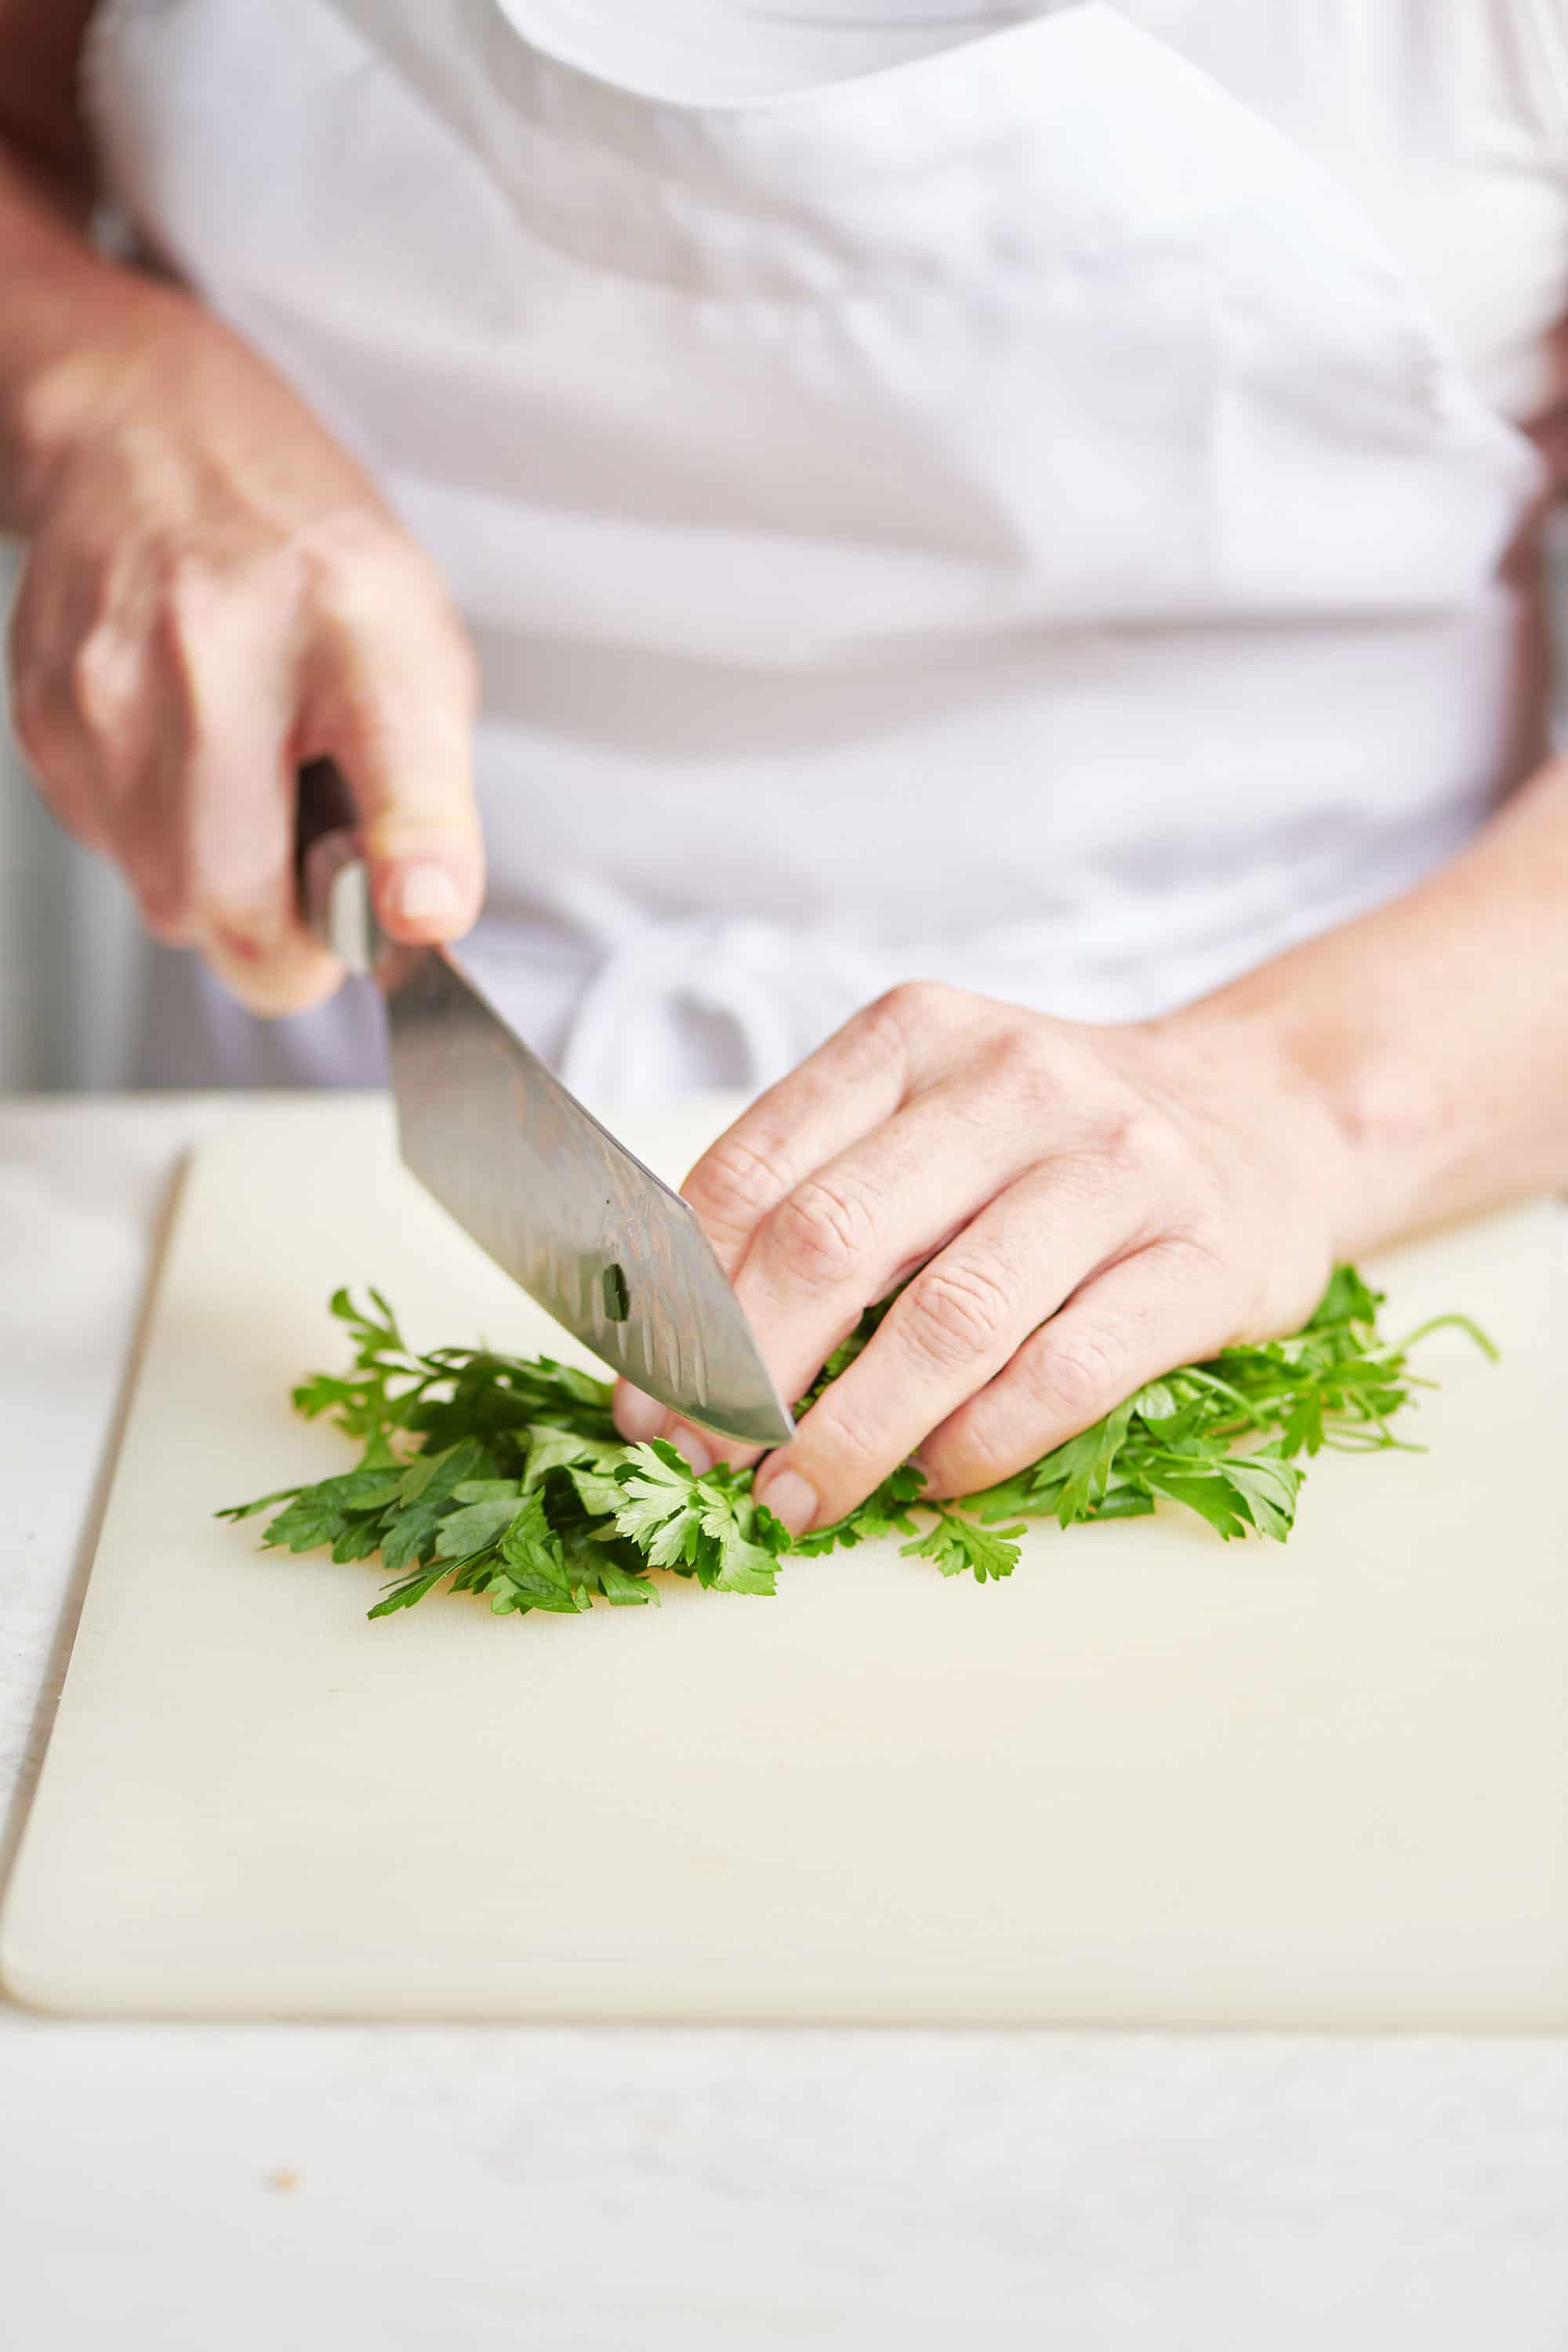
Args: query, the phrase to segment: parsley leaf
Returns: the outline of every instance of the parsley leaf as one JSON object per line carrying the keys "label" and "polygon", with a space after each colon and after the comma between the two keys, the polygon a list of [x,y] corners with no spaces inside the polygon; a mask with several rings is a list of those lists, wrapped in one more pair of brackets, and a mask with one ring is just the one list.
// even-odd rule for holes
{"label": "parsley leaf", "polygon": [[978,1582],[1010,1575],[1020,1559],[1016,1538],[1026,1531],[1022,1522],[995,1531],[951,1509],[939,1508],[935,1521],[924,1535],[901,1546],[901,1556],[931,1559],[944,1577],[971,1571]]}
{"label": "parsley leaf", "polygon": [[[904,1463],[846,1518],[796,1539],[753,1497],[752,1474],[720,1465],[699,1475],[668,1442],[624,1445],[612,1424],[608,1383],[548,1358],[515,1359],[479,1347],[413,1351],[385,1298],[373,1290],[363,1309],[343,1290],[331,1303],[354,1346],[349,1373],[310,1375],[292,1393],[303,1416],[329,1416],[361,1452],[356,1468],[222,1511],[229,1520],[270,1511],[262,1543],[298,1553],[325,1548],[342,1563],[380,1556],[392,1578],[373,1618],[411,1608],[438,1586],[485,1596],[495,1614],[582,1614],[598,1599],[615,1607],[658,1602],[650,1570],[668,1570],[716,1591],[773,1595],[780,1561],[899,1535],[903,1555],[984,1583],[1013,1573],[1027,1520],[1054,1517],[1060,1525],[1147,1515],[1163,1504],[1187,1508],[1226,1540],[1259,1534],[1283,1542],[1293,1526],[1305,1465],[1325,1448],[1368,1452],[1406,1445],[1389,1425],[1424,1383],[1407,1370],[1408,1349],[1439,1328],[1457,1328],[1491,1356],[1488,1339],[1464,1316],[1442,1316],[1394,1346],[1376,1328],[1383,1300],[1351,1265],[1338,1266],[1304,1328],[1286,1339],[1236,1346],[1150,1382],[1100,1420],[999,1486],[953,1502],[926,1499],[920,1468]],[[890,1299],[868,1309],[801,1402],[803,1413],[872,1339]]]}
{"label": "parsley leaf", "polygon": [[627,1459],[616,1474],[623,1498],[615,1515],[617,1530],[636,1544],[650,1565],[694,1575],[707,1588],[772,1595],[776,1588],[775,1555],[789,1540],[783,1526],[752,1498],[750,1473],[733,1473],[722,1465],[700,1476],[668,1441],[656,1440],[627,1448]]}

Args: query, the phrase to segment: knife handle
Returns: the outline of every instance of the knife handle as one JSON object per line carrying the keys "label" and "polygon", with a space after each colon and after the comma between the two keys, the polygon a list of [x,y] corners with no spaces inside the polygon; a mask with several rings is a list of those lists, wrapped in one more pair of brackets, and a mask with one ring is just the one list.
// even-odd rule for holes
{"label": "knife handle", "polygon": [[298,779],[295,849],[296,886],[301,918],[315,938],[357,976],[371,973],[386,942],[374,916],[353,797],[336,764],[322,758],[301,768]]}

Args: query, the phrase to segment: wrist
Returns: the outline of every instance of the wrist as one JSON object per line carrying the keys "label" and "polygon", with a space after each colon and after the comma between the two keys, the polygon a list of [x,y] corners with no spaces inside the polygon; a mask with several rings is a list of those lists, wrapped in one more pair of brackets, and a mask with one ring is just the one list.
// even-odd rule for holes
{"label": "wrist", "polygon": [[1264,1117],[1282,1134],[1292,1173],[1306,1181],[1325,1221],[1335,1258],[1352,1258],[1386,1243],[1423,1220],[1439,1125],[1426,1077],[1417,1062],[1363,1016],[1314,1003],[1288,973],[1274,981],[1267,968],[1169,1017],[1168,1024],[1190,1043],[1224,1056],[1255,1091]]}
{"label": "wrist", "polygon": [[75,289],[68,299],[63,289],[34,305],[27,332],[0,383],[0,449],[4,461],[3,522],[30,536],[52,502],[59,478],[80,451],[99,445],[154,380],[202,330],[201,315],[183,295],[112,266],[90,260],[91,288]]}

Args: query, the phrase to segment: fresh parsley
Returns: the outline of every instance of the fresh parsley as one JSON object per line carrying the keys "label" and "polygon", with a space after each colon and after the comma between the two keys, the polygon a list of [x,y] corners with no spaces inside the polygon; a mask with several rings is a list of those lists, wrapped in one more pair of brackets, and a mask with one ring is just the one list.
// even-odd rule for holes
{"label": "fresh parsley", "polygon": [[[1026,1520],[1051,1517],[1060,1524],[1150,1514],[1162,1500],[1194,1511],[1222,1537],[1289,1536],[1306,1463],[1325,1447],[1356,1451],[1409,1446],[1389,1425],[1425,1385],[1406,1366],[1410,1347],[1439,1328],[1459,1328],[1492,1357],[1487,1337],[1465,1316],[1443,1316],[1394,1345],[1376,1328],[1382,1300],[1350,1265],[1338,1267],[1309,1324],[1290,1339],[1234,1348],[1148,1384],[1098,1423],[1004,1484],[955,1502],[925,1500],[920,1469],[906,1463],[844,1520],[795,1540],[752,1494],[752,1473],[719,1465],[700,1476],[667,1442],[626,1445],[613,1427],[608,1383],[546,1357],[521,1360],[483,1349],[411,1349],[386,1299],[373,1289],[363,1308],[340,1290],[331,1307],[354,1341],[352,1372],[308,1377],[292,1393],[298,1412],[330,1418],[361,1450],[357,1466],[310,1486],[273,1493],[218,1514],[234,1521],[271,1510],[263,1543],[298,1552],[326,1549],[342,1563],[380,1557],[391,1578],[373,1618],[413,1606],[438,1586],[486,1595],[496,1614],[582,1613],[600,1600],[613,1606],[657,1603],[656,1569],[719,1591],[773,1594],[780,1560],[897,1534],[904,1554],[982,1582],[1011,1574]],[[802,1402],[805,1412],[866,1344],[887,1307],[870,1307]]]}

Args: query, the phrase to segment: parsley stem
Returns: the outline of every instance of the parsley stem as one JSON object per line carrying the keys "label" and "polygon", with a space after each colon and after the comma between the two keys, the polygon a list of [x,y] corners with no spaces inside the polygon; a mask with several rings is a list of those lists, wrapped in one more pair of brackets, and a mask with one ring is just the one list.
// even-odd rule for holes
{"label": "parsley stem", "polygon": [[1197,1365],[1183,1368],[1183,1377],[1205,1386],[1228,1398],[1253,1425],[1267,1432],[1272,1427],[1268,1417],[1257,1410],[1246,1396],[1230,1383]]}
{"label": "parsley stem", "polygon": [[1450,1312],[1429,1318],[1408,1334],[1395,1352],[1401,1355],[1422,1339],[1441,1329],[1455,1328],[1468,1334],[1489,1362],[1500,1360],[1500,1351],[1486,1332],[1469,1316],[1458,1312]]}

